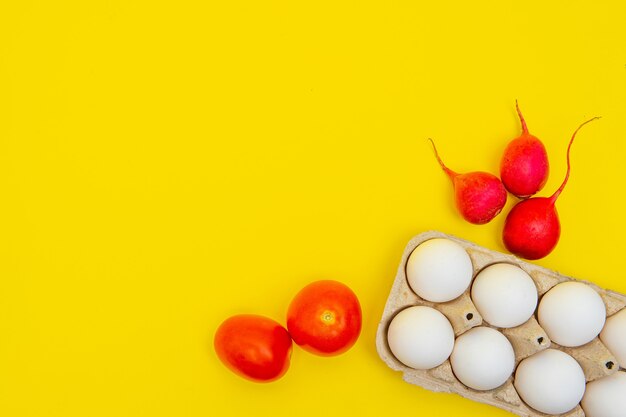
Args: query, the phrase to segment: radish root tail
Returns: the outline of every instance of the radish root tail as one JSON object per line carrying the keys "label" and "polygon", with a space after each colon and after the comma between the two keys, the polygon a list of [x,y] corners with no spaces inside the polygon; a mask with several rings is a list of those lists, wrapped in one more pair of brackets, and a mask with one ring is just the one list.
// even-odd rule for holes
{"label": "radish root tail", "polygon": [[523,116],[521,111],[517,99],[516,102],[516,110],[521,123],[522,131],[523,134],[527,134],[529,133],[526,122]]}
{"label": "radish root tail", "polygon": [[570,153],[571,147],[578,131],[584,126],[589,123],[600,118],[598,115],[582,123],[574,132],[569,142],[567,150],[567,168],[565,178],[560,186],[550,198],[553,205],[563,190],[568,181],[570,173],[571,166],[570,161]]}
{"label": "radish root tail", "polygon": [[437,160],[441,167],[448,176],[453,180],[458,174],[447,167],[443,162],[439,155],[436,147],[434,142],[432,138],[428,138],[428,139],[431,143]]}

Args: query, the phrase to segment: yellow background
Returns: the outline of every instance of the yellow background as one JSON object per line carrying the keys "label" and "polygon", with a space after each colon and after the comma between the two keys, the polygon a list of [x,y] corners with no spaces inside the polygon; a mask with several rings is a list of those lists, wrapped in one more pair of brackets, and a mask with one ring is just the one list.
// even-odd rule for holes
{"label": "yellow background", "polygon": [[[502,251],[500,236],[504,215],[484,227],[467,224],[454,211],[450,182],[438,167],[426,138],[433,136],[446,163],[457,171],[485,170],[497,173],[502,148],[520,131],[513,100],[519,99],[531,131],[545,142],[553,171],[542,195],[552,194],[564,177],[566,141],[580,122],[596,114],[604,117],[582,130],[573,148],[571,181],[558,202],[564,232],[554,253],[537,263],[624,293],[624,175],[626,132],[626,35],[623,2],[434,2],[144,1],[96,0],[88,1],[1,1],[0,11],[0,416],[270,416],[425,415],[506,416],[506,412],[452,395],[436,394],[405,383],[376,356],[375,333],[405,243],[414,235],[432,228]],[[280,381],[264,385],[247,382],[226,370],[212,350],[212,337],[219,323],[233,313],[259,313],[283,322],[289,299],[304,285],[321,277],[343,281],[357,292],[363,307],[363,332],[355,347],[341,357],[318,358],[295,347],[289,372]]]}

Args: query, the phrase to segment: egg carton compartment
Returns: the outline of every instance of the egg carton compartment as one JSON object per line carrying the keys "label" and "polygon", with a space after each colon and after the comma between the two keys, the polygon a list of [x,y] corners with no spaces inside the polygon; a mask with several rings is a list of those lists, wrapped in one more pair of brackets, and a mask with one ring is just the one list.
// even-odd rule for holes
{"label": "egg carton compartment", "polygon": [[[603,289],[592,283],[565,276],[555,271],[523,261],[514,256],[485,248],[468,241],[437,231],[427,231],[413,238],[406,246],[377,331],[376,343],[379,356],[391,369],[402,372],[404,381],[436,392],[455,393],[469,399],[498,407],[523,417],[543,417],[548,416],[526,405],[515,390],[512,376],[500,387],[487,391],[477,391],[462,384],[454,375],[449,359],[439,366],[428,370],[419,370],[408,367],[394,357],[387,342],[387,329],[392,319],[397,313],[410,306],[428,306],[436,309],[449,319],[456,338],[473,327],[482,326],[491,327],[501,332],[510,341],[515,353],[515,368],[524,359],[536,353],[549,348],[557,349],[569,354],[581,365],[587,382],[615,373],[619,368],[617,360],[598,338],[582,346],[574,348],[562,347],[551,341],[534,316],[520,326],[504,329],[492,326],[484,321],[470,298],[471,285],[460,297],[445,303],[428,302],[417,296],[409,286],[406,274],[406,265],[409,257],[415,248],[425,241],[436,238],[445,238],[460,244],[469,254],[473,268],[473,277],[487,266],[498,263],[508,263],[519,267],[528,273],[536,284],[539,298],[557,284],[568,281],[582,282],[592,287],[601,297],[606,307],[607,316],[611,316],[626,307],[626,295]],[[575,417],[584,417],[583,409],[579,406],[560,416]]]}

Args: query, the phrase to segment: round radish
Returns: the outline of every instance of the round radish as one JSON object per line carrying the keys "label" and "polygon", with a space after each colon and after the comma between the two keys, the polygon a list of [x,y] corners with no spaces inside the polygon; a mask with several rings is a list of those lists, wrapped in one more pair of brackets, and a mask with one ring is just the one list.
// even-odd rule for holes
{"label": "round radish", "polygon": [[500,213],[506,202],[507,194],[502,182],[495,176],[486,172],[473,172],[461,174],[455,172],[446,167],[440,158],[433,140],[429,139],[431,142],[437,159],[441,167],[446,173],[452,181],[455,193],[455,199],[457,208],[464,219],[473,224],[483,224],[487,223]]}
{"label": "round radish", "polygon": [[567,169],[565,178],[561,185],[551,197],[536,197],[524,200],[515,205],[506,218],[503,233],[503,241],[506,248],[512,253],[523,258],[533,260],[545,257],[553,250],[559,240],[561,228],[555,203],[567,183],[570,172],[570,152],[571,146],[578,131],[586,124],[600,117],[595,117],[579,125],[571,138],[567,150]]}
{"label": "round radish", "polygon": [[514,195],[520,198],[526,198],[532,196],[543,188],[548,178],[549,172],[549,166],[547,152],[542,142],[536,137],[530,134],[518,104],[516,100],[516,108],[522,127],[522,134],[518,137],[512,140],[507,146],[501,159],[500,174],[501,179],[506,189]]}

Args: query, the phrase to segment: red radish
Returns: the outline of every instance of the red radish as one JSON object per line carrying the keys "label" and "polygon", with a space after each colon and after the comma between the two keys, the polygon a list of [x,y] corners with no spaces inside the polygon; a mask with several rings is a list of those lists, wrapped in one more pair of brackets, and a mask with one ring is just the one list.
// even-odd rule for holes
{"label": "red radish", "polygon": [[570,172],[570,152],[571,146],[578,131],[586,124],[600,117],[594,117],[580,125],[575,131],[569,143],[567,150],[567,169],[565,178],[561,185],[551,197],[536,197],[521,201],[512,208],[505,221],[503,233],[503,241],[506,248],[512,253],[526,259],[533,260],[545,257],[555,248],[560,236],[560,224],[555,204],[557,199],[567,183]]}
{"label": "red radish", "polygon": [[548,178],[549,172],[549,166],[547,152],[542,142],[536,137],[529,133],[525,120],[516,101],[516,108],[522,127],[522,134],[518,137],[512,140],[507,146],[501,159],[500,174],[501,179],[506,189],[514,195],[520,198],[527,198],[535,194],[543,188]]}
{"label": "red radish", "polygon": [[437,160],[444,171],[452,181],[454,187],[456,204],[457,208],[464,219],[473,224],[483,224],[487,223],[500,213],[506,202],[507,194],[502,182],[495,176],[489,173],[480,171],[461,174],[455,172],[447,168],[439,156],[433,140],[429,139],[431,141]]}

